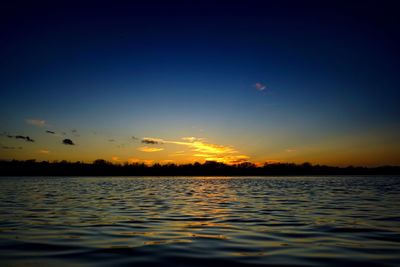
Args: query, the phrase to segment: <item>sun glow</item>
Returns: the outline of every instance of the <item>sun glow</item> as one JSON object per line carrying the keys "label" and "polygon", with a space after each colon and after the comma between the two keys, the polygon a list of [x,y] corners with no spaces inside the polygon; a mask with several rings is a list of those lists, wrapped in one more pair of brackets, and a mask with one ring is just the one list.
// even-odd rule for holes
{"label": "sun glow", "polygon": [[[184,141],[165,140],[160,138],[146,138],[141,141],[149,144],[168,144],[172,145],[185,146],[189,148],[193,154],[190,156],[197,158],[208,161],[215,161],[224,163],[228,164],[232,164],[244,162],[248,160],[249,156],[241,154],[235,149],[231,146],[226,146],[209,143],[205,142],[203,138],[189,137],[184,137],[180,139]],[[146,152],[154,152],[162,150],[161,148],[142,147],[138,150]]]}

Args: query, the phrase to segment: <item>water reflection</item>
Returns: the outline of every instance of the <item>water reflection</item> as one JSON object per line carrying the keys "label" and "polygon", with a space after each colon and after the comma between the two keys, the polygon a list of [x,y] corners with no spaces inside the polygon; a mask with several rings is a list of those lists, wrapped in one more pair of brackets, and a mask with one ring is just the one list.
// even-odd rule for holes
{"label": "water reflection", "polygon": [[210,177],[190,178],[169,177],[165,178],[18,178],[0,178],[0,247],[3,252],[0,256],[3,265],[31,264],[32,257],[40,266],[58,264],[87,265],[156,264],[173,265],[252,264],[273,265],[339,265],[370,264],[394,266],[399,264],[400,244],[400,179],[395,177],[313,177],[247,178],[214,178]]}

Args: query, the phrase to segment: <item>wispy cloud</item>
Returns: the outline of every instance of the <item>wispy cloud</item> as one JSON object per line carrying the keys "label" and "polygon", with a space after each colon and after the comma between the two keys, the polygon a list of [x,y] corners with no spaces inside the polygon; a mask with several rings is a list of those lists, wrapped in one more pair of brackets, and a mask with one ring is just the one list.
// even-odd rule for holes
{"label": "wispy cloud", "polygon": [[9,138],[12,138],[25,140],[25,141],[29,142],[33,142],[35,141],[28,136],[18,135],[5,135]]}
{"label": "wispy cloud", "polygon": [[164,148],[160,148],[150,147],[145,146],[143,147],[139,147],[138,150],[144,152],[158,152],[164,150]]}
{"label": "wispy cloud", "polygon": [[25,120],[27,124],[28,122],[28,124],[36,126],[41,127],[46,125],[46,121],[45,120],[35,119],[26,119],[27,120]]}
{"label": "wispy cloud", "polygon": [[145,144],[162,144],[163,142],[163,140],[158,138],[150,138],[146,137],[142,139],[141,142]]}
{"label": "wispy cloud", "polygon": [[208,143],[201,138],[189,137],[183,137],[181,141],[165,140],[157,138],[150,138],[153,140],[157,140],[162,143],[167,144],[171,144],[184,146],[189,147],[194,154],[193,155],[194,157],[198,157],[208,161],[216,161],[231,164],[239,163],[247,161],[249,157],[240,153],[235,149],[231,146],[226,146]]}
{"label": "wispy cloud", "polygon": [[256,89],[256,90],[260,91],[264,91],[266,89],[266,85],[262,83],[257,82],[257,83],[254,84],[254,86]]}
{"label": "wispy cloud", "polygon": [[14,137],[17,139],[22,139],[28,142],[33,142],[35,141],[28,136],[24,136],[18,135]]}
{"label": "wispy cloud", "polygon": [[61,142],[65,145],[75,145],[75,143],[70,139],[65,139]]}
{"label": "wispy cloud", "polygon": [[52,134],[56,134],[55,133],[54,131],[46,130],[46,133]]}
{"label": "wispy cloud", "polygon": [[41,150],[39,150],[38,153],[43,154],[48,154],[51,152],[49,150],[43,149]]}
{"label": "wispy cloud", "polygon": [[194,137],[184,137],[180,139],[182,139],[182,140],[190,142],[193,142],[197,140],[201,140],[201,139]]}
{"label": "wispy cloud", "polygon": [[213,161],[222,162],[228,164],[238,164],[249,161],[249,157],[245,155],[214,155],[216,156],[205,155],[204,158],[209,161]]}
{"label": "wispy cloud", "polygon": [[185,151],[176,151],[168,155],[174,157],[181,156],[185,155]]}

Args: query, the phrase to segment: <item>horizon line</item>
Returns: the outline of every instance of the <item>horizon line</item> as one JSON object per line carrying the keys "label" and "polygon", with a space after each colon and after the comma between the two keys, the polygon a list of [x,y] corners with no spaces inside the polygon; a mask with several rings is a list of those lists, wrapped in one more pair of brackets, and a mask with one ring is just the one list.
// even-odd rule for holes
{"label": "horizon line", "polygon": [[148,167],[161,166],[170,166],[172,165],[178,167],[182,166],[199,165],[215,164],[223,166],[234,167],[242,166],[247,165],[247,167],[256,168],[262,168],[266,166],[277,165],[297,166],[320,167],[337,168],[341,169],[352,168],[364,168],[369,169],[389,167],[400,168],[400,165],[384,164],[376,165],[372,166],[351,164],[342,166],[317,163],[306,161],[299,163],[294,162],[276,161],[271,162],[267,161],[262,163],[259,162],[255,163],[250,161],[246,161],[230,164],[218,161],[207,160],[203,162],[196,161],[189,163],[165,162],[155,162],[150,163],[143,161],[137,161],[133,162],[125,161],[118,162],[102,159],[96,159],[92,161],[83,161],[79,160],[75,161],[63,160],[48,160],[28,159],[24,160],[12,159],[0,159],[0,162],[15,162],[32,163],[65,164],[75,164],[96,165],[102,164],[106,165],[121,166],[133,165],[135,166],[140,165]]}

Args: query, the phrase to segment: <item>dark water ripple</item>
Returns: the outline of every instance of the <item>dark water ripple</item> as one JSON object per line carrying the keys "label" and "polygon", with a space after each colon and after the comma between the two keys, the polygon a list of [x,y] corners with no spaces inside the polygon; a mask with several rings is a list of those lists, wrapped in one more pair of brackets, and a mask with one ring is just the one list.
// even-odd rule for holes
{"label": "dark water ripple", "polygon": [[356,265],[375,266],[400,266],[400,177],[325,177],[227,178],[199,177],[195,178],[159,177],[140,178],[136,177],[120,178],[28,178],[9,177],[0,179],[0,266],[80,266],[84,265],[101,266],[147,265],[180,266],[256,265],[269,266],[352,266]]}

